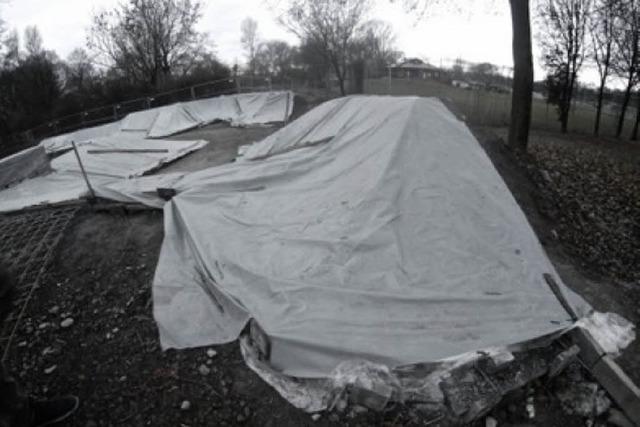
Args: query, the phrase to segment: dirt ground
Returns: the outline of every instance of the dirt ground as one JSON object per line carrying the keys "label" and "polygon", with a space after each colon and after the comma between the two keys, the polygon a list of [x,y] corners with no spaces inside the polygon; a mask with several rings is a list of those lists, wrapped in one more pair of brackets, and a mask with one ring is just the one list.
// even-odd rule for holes
{"label": "dirt ground", "polygon": [[277,125],[262,127],[255,127],[241,128],[231,127],[225,123],[218,123],[171,137],[177,140],[191,140],[202,139],[210,142],[205,147],[180,159],[161,169],[158,173],[182,172],[202,170],[208,167],[216,166],[234,161],[239,146],[253,143],[261,140],[281,127]]}
{"label": "dirt ground", "polygon": [[[236,343],[208,348],[161,352],[152,311],[151,284],[163,236],[162,212],[158,211],[127,213],[123,211],[97,212],[88,209],[77,216],[64,239],[50,269],[29,306],[8,361],[9,366],[28,390],[42,397],[72,392],[79,395],[83,404],[68,426],[186,426],[243,424],[261,426],[346,425],[430,425],[414,408],[397,407],[385,413],[323,414],[317,419],[294,408],[245,366]],[[565,282],[600,311],[613,311],[636,323],[640,320],[640,283],[618,280],[606,268],[594,267],[570,247],[569,231],[562,232],[561,220],[544,208],[549,201],[538,180],[522,161],[513,158],[499,138],[505,133],[500,129],[475,129],[476,135],[519,202]],[[549,384],[539,384],[506,400],[491,413],[501,425],[537,425],[560,426],[584,425],[584,420],[562,414],[558,403],[549,397]],[[185,139],[203,138],[211,141],[208,147],[168,166],[162,172],[193,170],[227,162],[234,158],[238,146],[261,139],[276,128],[236,129],[217,124],[179,136]],[[621,365],[640,384],[640,344],[636,341],[621,358]],[[531,146],[573,147],[574,142],[548,134],[536,134]],[[524,416],[523,404],[528,392],[535,395],[538,411],[533,419]],[[619,154],[622,149],[608,146],[615,158],[627,158],[628,154]],[[60,325],[65,318],[73,318],[73,324],[65,328]]]}

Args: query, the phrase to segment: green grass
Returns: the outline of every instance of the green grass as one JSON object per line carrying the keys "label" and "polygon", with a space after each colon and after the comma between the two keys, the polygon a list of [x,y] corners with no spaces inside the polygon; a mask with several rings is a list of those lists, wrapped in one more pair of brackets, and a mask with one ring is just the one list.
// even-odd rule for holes
{"label": "green grass", "polygon": [[[509,122],[511,99],[511,94],[491,92],[482,90],[468,90],[459,88],[443,83],[431,80],[418,80],[392,79],[390,85],[388,79],[371,79],[366,81],[365,88],[366,93],[373,94],[412,95],[436,97],[449,100],[466,118],[468,122],[475,125],[492,126],[507,126]],[[544,100],[534,99],[532,107],[532,129],[542,130],[559,131],[560,127],[555,107],[547,104]],[[569,120],[569,132],[591,134],[593,130],[596,112],[594,108],[588,105],[577,103],[572,109]],[[608,136],[614,136],[617,122],[617,115],[603,113],[601,120],[601,135]],[[627,113],[623,135],[628,136],[633,126],[633,113]]]}

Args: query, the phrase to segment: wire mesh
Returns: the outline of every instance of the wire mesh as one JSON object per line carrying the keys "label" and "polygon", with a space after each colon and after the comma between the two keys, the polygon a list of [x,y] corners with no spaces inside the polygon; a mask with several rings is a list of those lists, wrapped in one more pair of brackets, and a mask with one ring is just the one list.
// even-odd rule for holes
{"label": "wire mesh", "polygon": [[12,272],[16,280],[16,293],[11,311],[0,329],[0,348],[3,362],[6,359],[14,337],[30,301],[50,263],[53,255],[70,222],[82,206],[73,204],[72,206],[58,207],[0,216],[0,259]]}

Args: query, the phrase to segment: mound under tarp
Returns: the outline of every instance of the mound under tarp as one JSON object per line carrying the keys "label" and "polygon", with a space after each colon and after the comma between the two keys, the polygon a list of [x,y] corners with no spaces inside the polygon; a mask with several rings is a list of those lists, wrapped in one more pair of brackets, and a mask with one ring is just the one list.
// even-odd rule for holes
{"label": "mound under tarp", "polygon": [[71,149],[71,140],[80,145],[91,143],[96,138],[107,136],[130,135],[140,138],[163,138],[217,121],[226,121],[235,126],[252,126],[284,121],[292,114],[294,100],[293,93],[289,91],[263,92],[222,96],[174,104],[131,113],[118,122],[111,123],[45,139],[40,144],[50,153]]}
{"label": "mound under tarp", "polygon": [[[542,276],[550,273],[579,314],[590,309],[562,283],[513,196],[470,131],[436,99],[409,97],[349,97],[328,101],[252,147],[242,161],[186,175],[166,177],[178,194],[164,206],[165,236],[154,280],[154,311],[163,348],[180,348],[226,343],[237,338],[251,317],[260,325],[271,343],[270,366],[280,373],[301,378],[325,378],[343,361],[362,359],[392,367],[439,360],[475,350],[518,343],[562,330],[573,323]],[[156,176],[111,185],[112,198],[121,192],[155,206],[158,202],[149,200]]]}
{"label": "mound under tarp", "polygon": [[[128,136],[119,135],[96,138],[90,144],[79,146],[78,151],[82,159],[84,168],[95,191],[99,194],[99,189],[154,170],[165,164],[203,147],[208,141],[147,140]],[[52,173],[23,181],[0,192],[0,212],[9,212],[32,206],[72,201],[90,195],[87,186],[83,178],[74,152],[70,151],[56,158],[50,164]]]}

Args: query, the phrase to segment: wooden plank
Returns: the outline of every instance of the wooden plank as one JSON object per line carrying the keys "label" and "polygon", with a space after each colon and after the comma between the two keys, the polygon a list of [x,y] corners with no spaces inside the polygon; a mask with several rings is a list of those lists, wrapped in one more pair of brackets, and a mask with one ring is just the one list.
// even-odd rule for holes
{"label": "wooden plank", "polygon": [[613,359],[610,355],[606,354],[604,350],[587,330],[580,327],[576,327],[567,333],[576,345],[580,348],[579,358],[585,365],[593,375],[600,385],[602,385],[613,399],[626,415],[636,426],[640,427],[640,390]]}
{"label": "wooden plank", "polygon": [[86,151],[89,154],[103,154],[124,153],[167,153],[170,151],[167,149],[91,149]]}
{"label": "wooden plank", "polygon": [[597,343],[588,331],[580,327],[575,327],[566,333],[567,335],[575,345],[576,345],[580,348],[579,358],[587,369],[591,370],[602,357],[606,355],[606,353],[602,347]]}
{"label": "wooden plank", "polygon": [[592,373],[599,383],[603,386],[626,415],[636,426],[640,427],[640,390],[613,359],[610,355],[605,355],[600,360],[591,370]]}

